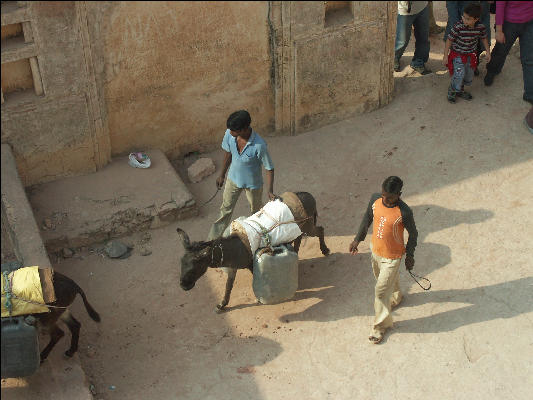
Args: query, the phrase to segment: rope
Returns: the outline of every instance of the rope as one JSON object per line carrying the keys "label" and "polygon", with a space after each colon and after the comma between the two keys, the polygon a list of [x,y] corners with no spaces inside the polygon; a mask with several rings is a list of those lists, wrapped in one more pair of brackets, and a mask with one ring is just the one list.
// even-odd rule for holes
{"label": "rope", "polygon": [[12,294],[11,280],[9,276],[8,271],[3,271],[2,273],[4,277],[4,288],[6,300],[5,305],[6,309],[8,309],[9,313],[10,318],[12,314],[12,304],[11,300]]}
{"label": "rope", "polygon": [[216,196],[220,190],[221,189],[217,187],[217,190],[213,196],[208,200],[199,206],[199,208],[203,207],[213,200]]}
{"label": "rope", "polygon": [[221,242],[218,246],[213,246],[212,249],[212,265],[214,265],[214,250],[216,247],[220,248],[221,254],[221,260],[219,266],[219,268],[222,268],[223,263],[224,259],[224,254]]}
{"label": "rope", "polygon": [[[419,276],[411,272],[411,270],[408,271],[408,272],[415,281],[422,289],[426,291],[431,289],[431,283],[429,279]],[[418,278],[427,281],[429,284],[430,285],[426,288],[420,284],[420,282],[416,279]]]}

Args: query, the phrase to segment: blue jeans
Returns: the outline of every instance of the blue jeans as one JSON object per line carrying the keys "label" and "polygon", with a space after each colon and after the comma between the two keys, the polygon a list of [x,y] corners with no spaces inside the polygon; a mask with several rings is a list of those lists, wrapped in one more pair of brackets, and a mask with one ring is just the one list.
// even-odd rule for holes
{"label": "blue jeans", "polygon": [[[470,1],[446,1],[446,6],[448,14],[448,19],[446,29],[444,33],[444,41],[446,41],[449,34],[454,24],[459,21],[462,17],[463,11],[466,5],[470,3]],[[485,26],[487,33],[487,38],[490,47],[491,35],[490,18],[489,5],[487,1],[480,1],[481,9],[481,13],[480,22]],[[485,50],[482,44],[478,42],[478,54]]]}
{"label": "blue jeans", "polygon": [[411,27],[414,27],[415,43],[415,51],[411,63],[411,67],[423,67],[429,57],[430,48],[429,33],[429,7],[426,6],[422,11],[414,15],[397,15],[397,23],[395,45],[395,59],[399,61],[409,43],[411,32]]}
{"label": "blue jeans", "polygon": [[453,59],[453,74],[451,80],[451,84],[452,88],[456,91],[461,91],[463,85],[471,86],[474,73],[471,67],[470,62],[471,62],[470,57],[467,57],[467,61],[466,65],[462,63],[461,57],[457,57]]}
{"label": "blue jeans", "polygon": [[491,60],[487,65],[487,72],[496,75],[500,73],[510,50],[518,37],[519,39],[521,64],[522,64],[524,87],[524,97],[533,101],[533,20],[526,23],[513,23],[504,21],[502,28],[505,38],[505,44],[497,42],[491,53]]}

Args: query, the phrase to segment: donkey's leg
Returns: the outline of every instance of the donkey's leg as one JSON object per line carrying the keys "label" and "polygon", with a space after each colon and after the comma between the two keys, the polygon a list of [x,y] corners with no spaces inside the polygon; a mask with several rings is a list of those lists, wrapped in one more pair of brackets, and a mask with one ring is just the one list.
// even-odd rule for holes
{"label": "donkey's leg", "polygon": [[50,334],[50,341],[48,344],[41,353],[40,356],[40,361],[41,363],[46,359],[53,348],[57,343],[64,335],[64,331],[59,328],[55,323],[50,329],[49,336]]}
{"label": "donkey's leg", "polygon": [[72,357],[76,352],[78,348],[79,336],[80,329],[82,324],[74,318],[68,310],[62,315],[61,319],[68,327],[72,335],[70,348],[65,352],[65,356]]}
{"label": "donkey's leg", "polygon": [[233,287],[237,271],[237,269],[235,268],[223,268],[227,274],[227,278],[224,298],[222,300],[216,307],[217,307],[216,312],[222,312],[224,308],[229,302],[230,295]]}
{"label": "donkey's leg", "polygon": [[330,252],[329,248],[326,245],[324,239],[324,228],[321,226],[317,226],[315,225],[309,232],[305,232],[310,236],[313,237],[317,237],[319,238],[320,246],[321,251],[323,255],[328,255]]}
{"label": "donkey's leg", "polygon": [[318,234],[320,245],[321,252],[326,256],[329,255],[330,251],[328,247],[326,246],[324,238],[324,228],[321,226],[316,226],[315,228]]}
{"label": "donkey's leg", "polygon": [[299,237],[294,240],[293,245],[295,251],[298,255],[300,245],[302,240],[302,236],[304,235],[300,235]]}

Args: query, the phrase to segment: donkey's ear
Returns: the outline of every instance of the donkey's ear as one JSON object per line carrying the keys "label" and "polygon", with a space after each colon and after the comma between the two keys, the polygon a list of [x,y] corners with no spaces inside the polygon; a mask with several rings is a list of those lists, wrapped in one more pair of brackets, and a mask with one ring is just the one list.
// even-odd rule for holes
{"label": "donkey's ear", "polygon": [[185,249],[189,249],[190,247],[190,241],[188,236],[185,231],[184,231],[178,227],[177,230],[179,236],[180,236],[183,243]]}

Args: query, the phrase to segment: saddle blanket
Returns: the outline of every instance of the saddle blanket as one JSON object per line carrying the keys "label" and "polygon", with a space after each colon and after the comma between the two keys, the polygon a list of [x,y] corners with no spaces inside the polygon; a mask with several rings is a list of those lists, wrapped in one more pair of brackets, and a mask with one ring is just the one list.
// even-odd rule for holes
{"label": "saddle blanket", "polygon": [[[55,301],[55,295],[52,282],[53,272],[52,268],[45,268],[41,269],[36,266],[21,268],[9,273],[7,282],[3,274],[1,277],[1,318],[9,317],[9,311],[6,306],[7,296],[7,291],[10,290],[13,296],[10,299],[12,306],[12,312],[11,316],[25,315],[29,314],[49,312],[51,310],[43,304]],[[23,299],[28,301],[19,300]]]}
{"label": "saddle blanket", "polygon": [[253,256],[258,249],[263,247],[274,246],[284,243],[290,243],[302,234],[302,232],[296,223],[293,215],[288,206],[280,200],[276,199],[265,204],[263,208],[248,218],[239,218],[231,223],[231,227],[230,234],[237,234],[245,244]]}

